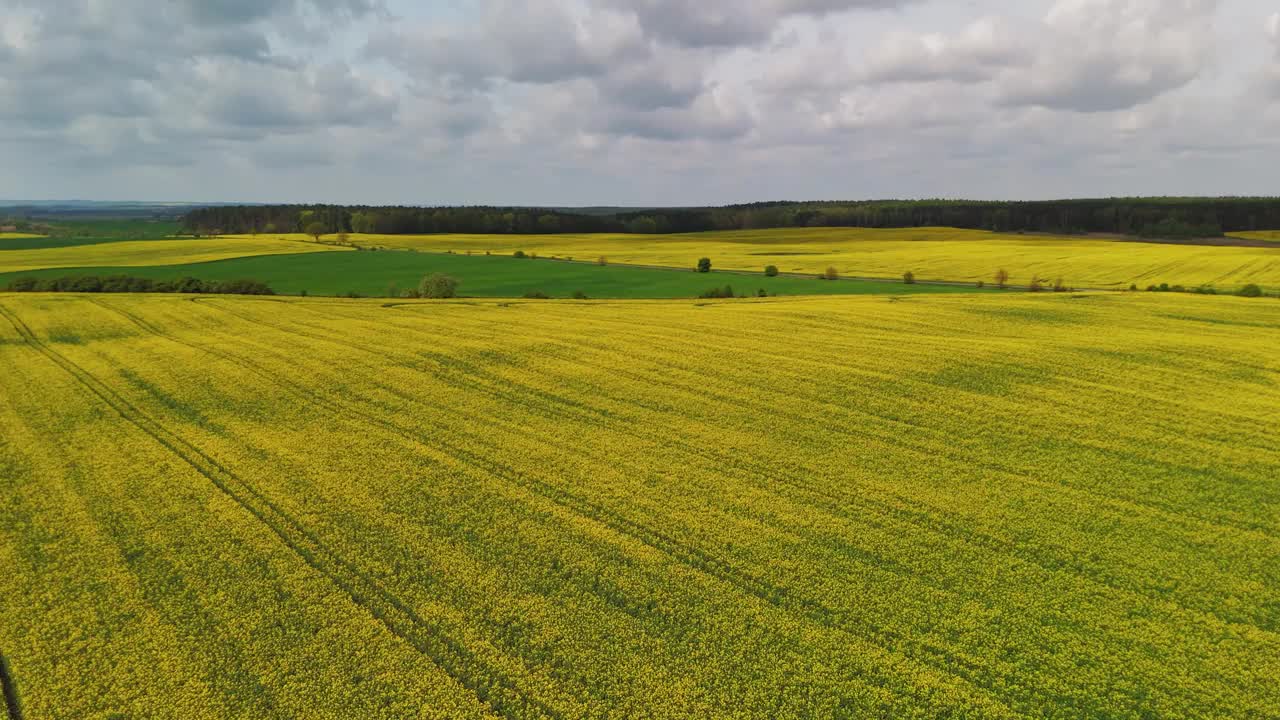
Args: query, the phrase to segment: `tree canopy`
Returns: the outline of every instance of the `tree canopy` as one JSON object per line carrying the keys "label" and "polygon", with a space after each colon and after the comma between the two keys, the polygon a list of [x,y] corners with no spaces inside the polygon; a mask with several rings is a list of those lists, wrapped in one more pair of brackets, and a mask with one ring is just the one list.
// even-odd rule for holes
{"label": "tree canopy", "polygon": [[391,234],[468,233],[524,234],[614,232],[646,234],[797,227],[854,227],[887,228],[941,226],[1009,232],[1110,233],[1164,237],[1216,236],[1224,232],[1280,228],[1280,198],[1124,198],[1019,202],[946,200],[827,202],[778,202],[703,208],[677,208],[618,211],[611,214],[563,209],[500,207],[442,207],[295,205],[223,206],[196,209],[183,217],[186,231],[204,235],[213,229],[238,234],[261,232],[308,232],[316,224],[328,234],[345,232]]}

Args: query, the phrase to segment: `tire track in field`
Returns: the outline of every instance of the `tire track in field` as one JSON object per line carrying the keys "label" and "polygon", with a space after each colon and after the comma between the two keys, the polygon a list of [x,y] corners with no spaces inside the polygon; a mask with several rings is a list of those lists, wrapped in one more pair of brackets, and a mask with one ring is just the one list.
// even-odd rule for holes
{"label": "tire track in field", "polygon": [[[1015,713],[991,688],[992,681],[983,679],[984,666],[978,662],[952,654],[948,649],[923,642],[897,630],[870,625],[853,612],[831,607],[816,599],[795,593],[790,589],[744,571],[725,560],[659,530],[631,519],[616,511],[442,439],[440,435],[431,436],[408,430],[383,418],[351,405],[319,398],[314,392],[269,371],[259,370],[277,384],[284,385],[335,412],[358,417],[414,443],[435,449],[482,473],[524,488],[572,513],[608,528],[617,533],[663,553],[686,566],[736,588],[743,593],[828,629],[858,638],[883,652],[922,664],[971,688],[975,695],[1007,713]],[[277,331],[308,337],[377,354],[366,347],[314,333],[277,327],[217,305],[216,309]]]}
{"label": "tire track in field", "polygon": [[[1179,601],[1157,596],[1140,586],[1135,587],[1109,575],[1098,575],[1074,559],[1047,555],[952,520],[944,513],[900,497],[900,505],[863,496],[844,497],[814,486],[792,468],[775,468],[752,463],[737,455],[718,453],[681,442],[677,437],[662,440],[716,466],[733,466],[769,480],[757,486],[774,492],[778,484],[801,496],[795,500],[856,523],[867,520],[852,505],[859,505],[912,526],[933,532],[950,542],[957,540],[1005,557],[1015,558],[1050,574],[1071,576],[1084,583],[1145,600],[1194,617],[1211,619],[1229,626],[1244,626],[1268,632],[1252,618],[1228,618],[1209,608],[1187,606]],[[527,408],[546,417],[599,423],[612,420],[604,411],[560,399],[555,407],[535,404],[503,388],[516,385],[542,397],[546,392],[506,378],[501,378],[472,363],[460,363],[463,373],[500,379],[493,388],[464,378],[454,384]],[[1144,503],[1133,503],[1077,488],[1064,488],[1058,484],[1025,477],[998,463],[982,462],[980,468],[1054,491],[1067,490],[1091,501],[1104,501],[1117,513],[1131,513],[1135,507],[1169,518],[1212,527],[1225,527],[1274,539],[1260,529],[1220,524]],[[840,428],[840,434],[878,441],[924,458],[939,454],[956,462],[973,463],[958,452],[906,442],[897,434],[866,429],[855,432]],[[726,404],[748,407],[741,399],[710,392],[706,386],[696,388],[666,379],[659,381],[648,375],[615,368],[616,373],[638,381],[655,382],[698,398],[710,396]],[[277,330],[337,344],[395,361],[391,355],[317,332],[279,327],[224,307],[218,308],[242,319]],[[688,374],[688,368],[655,358],[650,360],[674,373]],[[411,404],[421,404],[421,400],[380,384],[384,389]],[[839,407],[851,415],[889,421],[866,412]],[[585,349],[603,353],[603,349],[589,342],[568,341]],[[625,327],[617,333],[647,340],[647,336]],[[657,436],[634,427],[626,431],[656,441]],[[576,447],[557,444],[565,452],[591,457]],[[893,424],[916,430],[927,429],[906,421],[892,420]],[[801,423],[811,422],[805,415],[783,414]],[[444,368],[456,363],[441,362],[435,353],[429,356]],[[881,564],[877,568],[890,572],[894,570]],[[953,590],[934,588],[953,595]],[[865,556],[854,561],[866,562]]]}
{"label": "tire track in field", "polygon": [[24,716],[12,672],[8,662],[4,655],[0,652],[0,691],[3,695],[8,720],[23,720]]}
{"label": "tire track in field", "polygon": [[[415,443],[429,445],[429,441],[421,437],[414,437],[379,417],[329,399],[290,378],[274,373],[258,365],[233,354],[213,347],[183,340],[124,309],[115,307],[97,299],[88,300],[102,308],[119,315],[146,332],[155,336],[197,351],[212,355],[265,379],[276,385],[285,387],[298,397],[339,420],[346,418],[355,413],[368,422],[377,423],[394,432],[401,437]],[[579,693],[578,700],[589,702]]]}
{"label": "tire track in field", "polygon": [[[1051,575],[1067,575],[1087,584],[1171,607],[1176,611],[1234,626],[1239,625],[1270,632],[1251,620],[1225,618],[1212,609],[1189,606],[1116,580],[1113,576],[1095,574],[1072,558],[1054,557],[948,519],[934,508],[899,497],[900,505],[864,496],[843,497],[805,481],[806,476],[789,466],[779,468],[753,462],[750,458],[684,442],[677,438],[665,438],[639,428],[627,427],[625,432],[657,442],[661,441],[707,462],[709,467],[735,467],[770,481],[756,486],[773,492],[779,484],[796,493],[790,499],[855,523],[869,522],[856,508],[863,507],[912,526],[931,531],[948,542],[957,541],[1032,565]],[[444,368],[457,369],[465,376],[454,385],[489,395],[550,419],[603,423],[615,420],[607,410],[581,405],[541,389],[497,375],[478,365],[449,358],[442,354],[421,350],[417,352]],[[848,437],[860,436],[917,455],[921,460],[937,455],[961,463],[960,453],[905,442],[895,435],[870,431],[853,432],[842,428],[835,431]],[[639,381],[649,382],[702,398],[711,397],[727,404],[749,409],[750,405],[736,398],[666,380],[659,381],[638,372],[613,367],[612,373]],[[919,577],[879,557],[872,563],[864,555],[852,560],[891,573],[921,581]],[[554,404],[548,405],[531,402],[519,394],[503,390],[501,385],[524,388],[529,394]],[[1014,479],[1015,472],[994,463],[980,463],[976,466]],[[549,442],[564,450],[592,460],[592,455],[576,447]],[[803,423],[817,422],[804,416],[776,411],[778,415]],[[649,358],[669,370],[688,373],[687,368]],[[466,379],[468,375],[490,378],[492,386]],[[825,538],[789,528],[819,543],[828,542]],[[955,594],[954,589],[923,583],[944,594]],[[568,341],[589,350],[603,351],[591,343]],[[1208,522],[1171,512],[1170,516],[1197,523]],[[919,430],[929,430],[914,424],[894,420],[890,422]],[[852,416],[879,418],[862,411],[848,410]],[[396,394],[409,403],[420,404],[419,400],[407,395]],[[654,412],[664,412],[659,408],[632,401]],[[1236,528],[1243,532],[1257,532],[1272,540],[1262,531]],[[1143,506],[1165,515],[1164,508]],[[601,390],[597,394],[623,403]],[[1033,483],[1049,488],[1047,483]]]}
{"label": "tire track in field", "polygon": [[[1245,626],[1270,634],[1267,629],[1247,620],[1230,620],[1208,610],[1186,606],[1178,602],[1152,596],[1140,589],[1116,583],[1112,578],[1094,575],[1085,568],[1070,560],[1041,556],[1008,541],[953,522],[933,511],[908,502],[904,506],[862,498],[855,498],[863,505],[886,516],[919,528],[930,530],[945,538],[967,542],[997,554],[1017,559],[1050,574],[1074,577],[1085,584],[1105,588],[1124,595],[1139,597],[1176,612],[1213,620],[1228,626]],[[855,521],[866,520],[852,508],[842,506],[850,500],[822,490],[804,482],[800,474],[785,475],[775,469],[765,471],[751,464],[743,464],[740,458],[734,461],[736,466],[783,484],[807,497],[807,502],[836,516]],[[969,681],[977,687],[990,688],[981,673],[984,666],[977,662],[953,655],[946,648],[910,639],[907,646],[917,650],[904,655]],[[475,383],[465,383],[466,387],[527,407],[543,416],[575,420],[601,421],[609,419],[594,408],[581,408],[562,400],[559,408],[536,406],[505,391]],[[280,327],[221,306],[219,309],[251,322],[278,331],[316,339],[365,352],[394,361],[394,357],[366,346],[314,332]],[[867,437],[898,445],[906,450],[924,453],[926,449],[902,444],[889,437],[871,433]],[[856,634],[895,633],[890,629],[856,621],[865,631]],[[929,649],[947,665],[940,666],[928,661]],[[714,462],[714,457],[690,448],[687,452]],[[892,638],[889,642],[872,640],[883,647],[896,648]],[[487,374],[477,366],[468,363],[465,367],[479,374]],[[990,470],[1008,475],[1009,470],[991,465]],[[396,395],[411,403],[421,403],[417,399],[401,394]],[[563,447],[567,451],[586,455],[571,447]],[[965,671],[955,672],[952,667],[964,667]],[[805,599],[820,605],[821,600]],[[1045,482],[1045,487],[1059,487]],[[787,588],[775,586],[785,592]],[[879,566],[881,570],[893,571]]]}
{"label": "tire track in field", "polygon": [[389,631],[426,656],[501,717],[527,717],[531,712],[543,717],[559,718],[561,714],[522,691],[508,678],[489,668],[459,641],[451,637],[440,624],[422,617],[406,603],[386,590],[371,577],[323,543],[317,536],[245,481],[147,415],[96,377],[47,345],[11,310],[0,303],[0,313],[15,329],[28,345],[67,372],[92,394],[131,424],[182,460],[270,530],[308,565],[342,589],[354,603],[363,607]]}
{"label": "tire track in field", "polygon": [[[529,478],[505,465],[490,461],[484,456],[420,432],[414,432],[351,404],[328,399],[303,385],[232,354],[176,338],[126,311],[92,300],[97,304],[126,318],[147,332],[181,345],[219,357],[289,390],[302,399],[340,420],[349,420],[353,415],[412,444],[435,449],[484,474],[500,478],[519,486],[577,516],[590,520],[663,553],[686,565],[743,590],[743,584],[726,578],[743,574],[730,564],[686,543],[628,519],[620,514],[541,481]],[[918,662],[975,685],[968,678],[948,669],[952,665],[965,665],[974,674],[981,668],[969,660],[951,655],[946,649],[919,643],[899,632],[862,623],[862,632],[824,622],[823,626],[860,638],[885,652],[896,653],[895,647],[905,644],[916,644],[930,648],[930,655],[943,655],[943,663],[932,663],[919,656],[904,654],[907,659]],[[788,594],[786,589],[752,577],[754,583],[747,593],[794,614],[794,608],[781,606],[776,599]],[[828,616],[835,612],[822,606],[819,616]],[[305,337],[309,335],[299,331],[284,330]],[[805,598],[810,605],[818,607],[820,603]],[[233,311],[217,308],[235,315]]]}

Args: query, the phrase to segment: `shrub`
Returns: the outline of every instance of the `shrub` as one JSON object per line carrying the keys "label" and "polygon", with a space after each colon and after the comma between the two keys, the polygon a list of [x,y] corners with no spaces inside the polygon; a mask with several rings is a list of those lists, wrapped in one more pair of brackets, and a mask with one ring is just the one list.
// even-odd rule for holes
{"label": "shrub", "polygon": [[1153,285],[1149,285],[1146,289],[1147,292],[1154,292],[1158,291],[1158,290],[1157,286]]}
{"label": "shrub", "polygon": [[1032,280],[1028,287],[1029,291],[1034,293],[1037,292],[1041,292],[1043,289],[1043,284],[1042,280],[1037,277],[1033,276]]}
{"label": "shrub", "polygon": [[422,298],[445,299],[456,297],[458,285],[458,281],[451,276],[439,273],[434,273],[424,277],[419,286],[419,293]]}
{"label": "shrub", "polygon": [[908,271],[903,274],[903,280],[905,284],[911,285],[917,283],[913,272]]}
{"label": "shrub", "polygon": [[247,280],[234,280],[217,283],[211,288],[207,288],[205,292],[220,294],[257,295],[275,295],[274,291],[264,283],[259,281],[245,279]]}
{"label": "shrub", "polygon": [[536,290],[530,290],[524,293],[523,298],[528,299],[550,299],[550,296],[543,292],[535,289]]}
{"label": "shrub", "polygon": [[825,280],[830,280],[834,281],[839,279],[839,271],[833,266],[828,267],[821,277]]}
{"label": "shrub", "polygon": [[587,295],[584,291],[580,290],[576,290],[573,294],[573,298],[577,300],[584,300],[589,299]]}
{"label": "shrub", "polygon": [[1006,288],[1009,280],[1009,273],[1004,269],[1002,268],[997,270],[995,277],[996,286],[1002,289]]}
{"label": "shrub", "polygon": [[1251,283],[1242,287],[1236,294],[1242,297],[1248,297],[1252,298],[1261,297],[1263,293],[1260,287],[1256,284]]}
{"label": "shrub", "polygon": [[318,242],[325,231],[325,226],[319,222],[312,222],[306,226],[304,232]]}
{"label": "shrub", "polygon": [[1181,293],[1186,292],[1186,287],[1180,284],[1175,284],[1170,287],[1170,292],[1176,292]]}
{"label": "shrub", "polygon": [[735,296],[734,292],[731,286],[727,285],[722,288],[713,288],[701,294],[699,297],[705,299],[734,298]]}
{"label": "shrub", "polygon": [[985,282],[981,280],[980,280],[976,282],[976,287],[980,289],[985,287]]}
{"label": "shrub", "polygon": [[597,259],[597,265],[602,266],[608,266],[608,260],[606,256],[602,256]]}
{"label": "shrub", "polygon": [[1052,288],[1053,292],[1066,292],[1068,289],[1065,284],[1063,279],[1059,277],[1054,282]]}
{"label": "shrub", "polygon": [[1201,285],[1196,288],[1193,292],[1197,294],[1208,295],[1217,295],[1217,290],[1213,286],[1209,285]]}
{"label": "shrub", "polygon": [[762,288],[757,290],[756,296],[761,298],[768,297],[768,292]]}
{"label": "shrub", "polygon": [[518,250],[513,253],[513,257],[520,259],[523,259],[527,257],[526,253],[522,250]]}
{"label": "shrub", "polygon": [[767,265],[763,273],[768,277],[777,277],[779,273],[779,270],[776,265]]}
{"label": "shrub", "polygon": [[1168,283],[1161,283],[1158,287],[1159,292],[1170,292],[1170,287]]}
{"label": "shrub", "polygon": [[700,273],[709,273],[711,269],[711,260],[705,257],[698,260],[696,268],[696,271]]}
{"label": "shrub", "polygon": [[1129,290],[1132,291],[1138,291],[1139,287],[1135,284],[1131,283],[1130,287],[1129,285]]}

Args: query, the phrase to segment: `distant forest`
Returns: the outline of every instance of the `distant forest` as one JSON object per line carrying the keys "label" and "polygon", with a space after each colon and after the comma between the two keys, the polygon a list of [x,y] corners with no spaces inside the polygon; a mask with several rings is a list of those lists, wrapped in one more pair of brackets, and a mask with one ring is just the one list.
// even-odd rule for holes
{"label": "distant forest", "polygon": [[1008,232],[1107,233],[1156,237],[1213,237],[1225,232],[1280,228],[1280,198],[1116,198],[1108,199],[1011,202],[930,200],[915,201],[807,202],[773,202],[710,208],[647,209],[601,213],[600,209],[573,210],[508,207],[391,207],[311,205],[221,206],[193,210],[182,218],[186,232],[199,235],[298,232],[404,234],[456,233],[535,234],[614,232],[643,234],[802,227],[849,227],[890,228],[940,226]]}

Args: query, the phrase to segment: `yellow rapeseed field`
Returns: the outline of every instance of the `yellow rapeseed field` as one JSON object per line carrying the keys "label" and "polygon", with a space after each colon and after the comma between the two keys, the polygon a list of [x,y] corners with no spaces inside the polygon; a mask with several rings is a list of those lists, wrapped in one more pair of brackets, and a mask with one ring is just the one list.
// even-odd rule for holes
{"label": "yellow rapeseed field", "polygon": [[[898,278],[910,270],[919,280],[992,281],[998,268],[1005,268],[1012,284],[1027,285],[1036,277],[1051,282],[1061,277],[1070,286],[1109,289],[1165,283],[1195,287],[1205,283],[1230,292],[1250,282],[1271,289],[1280,288],[1280,244],[1275,248],[1215,247],[1133,242],[1066,236],[1004,234],[948,228],[865,229],[849,228],[803,228],[658,235],[599,234],[595,235],[349,235],[351,243],[441,252],[510,254],[516,251],[593,261],[601,257],[616,263],[693,267],[700,257],[709,257],[719,269],[758,270],[774,264],[783,272],[820,273],[833,266],[844,276]],[[293,235],[292,239],[307,240],[306,236]]]}
{"label": "yellow rapeseed field", "polygon": [[14,232],[0,232],[0,241],[12,239],[27,239],[45,237],[37,234]]}
{"label": "yellow rapeseed field", "polygon": [[255,255],[274,255],[346,249],[329,246],[301,243],[283,238],[261,236],[250,238],[216,238],[126,241],[48,248],[6,250],[0,243],[0,273],[48,268],[111,266],[148,266],[203,262]]}
{"label": "yellow rapeseed field", "polygon": [[27,718],[1139,718],[1280,717],[1280,301],[1182,294],[1017,294],[726,301],[360,301],[158,296],[0,295],[0,648]]}

